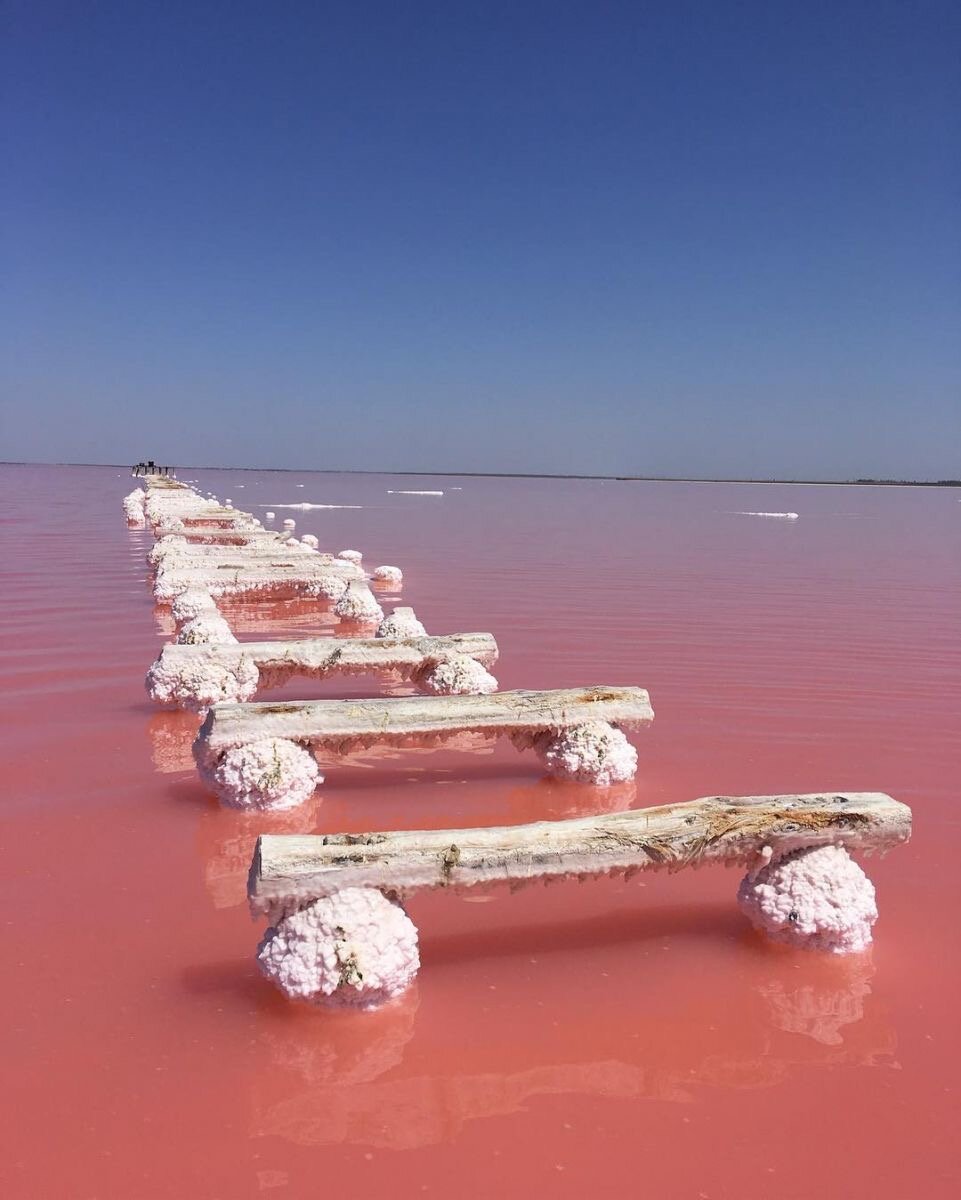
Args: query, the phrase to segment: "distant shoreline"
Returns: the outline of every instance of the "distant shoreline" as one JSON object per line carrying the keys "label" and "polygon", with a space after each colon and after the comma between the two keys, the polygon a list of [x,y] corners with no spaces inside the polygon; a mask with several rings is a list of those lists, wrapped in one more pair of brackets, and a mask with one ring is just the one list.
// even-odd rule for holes
{"label": "distant shoreline", "polygon": [[[465,471],[417,471],[317,468],[282,468],[194,465],[181,465],[174,470],[186,471],[203,470],[325,474],[372,475],[387,475],[405,477],[455,478],[566,479],[627,482],[762,484],[782,486],[909,487],[930,487],[961,488],[961,479],[927,480],[902,480],[861,478],[853,480],[774,479],[725,477],[685,477],[585,474],[577,473],[497,472]],[[0,465],[105,467],[129,470],[132,464],[112,463],[45,463],[14,460],[0,460]]]}

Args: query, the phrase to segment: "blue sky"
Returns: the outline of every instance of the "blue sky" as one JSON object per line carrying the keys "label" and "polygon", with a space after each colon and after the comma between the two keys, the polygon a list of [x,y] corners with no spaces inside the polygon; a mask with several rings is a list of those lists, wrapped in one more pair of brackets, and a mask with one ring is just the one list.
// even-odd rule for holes
{"label": "blue sky", "polygon": [[961,476],[961,240],[958,221],[961,10],[956,3],[859,2],[481,3],[57,3],[9,1],[3,6],[0,369],[4,416],[0,458],[294,467],[812,477]]}

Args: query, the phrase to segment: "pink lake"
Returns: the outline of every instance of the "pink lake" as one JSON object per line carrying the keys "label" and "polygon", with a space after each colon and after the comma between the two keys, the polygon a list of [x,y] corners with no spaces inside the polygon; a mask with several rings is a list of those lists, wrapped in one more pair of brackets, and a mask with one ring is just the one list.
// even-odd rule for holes
{"label": "pink lake", "polygon": [[[352,547],[406,572],[398,602],[412,605],[430,632],[491,631],[499,640],[501,688],[637,683],[650,689],[656,721],[633,739],[641,755],[636,782],[607,792],[543,781],[535,757],[509,748],[382,755],[332,765],[314,800],[298,813],[255,818],[220,809],[199,783],[189,756],[196,718],[156,711],[144,697],[143,676],[170,631],[151,601],[144,558],[152,535],[126,529],[119,501],[134,485],[120,468],[2,467],[2,722],[5,948],[2,1195],[16,1200],[289,1197],[647,1196],[712,1200],[955,1197],[961,1184],[958,1143],[961,706],[961,491],[933,489],[726,485],[182,470],[183,477],[261,516],[270,507],[331,550]],[[405,1001],[375,1014],[328,1014],[288,1003],[257,975],[252,955],[261,931],[245,910],[245,878],[255,834],[507,824],[723,794],[885,790],[914,808],[914,839],[882,860],[867,860],[882,910],[871,955],[844,960],[770,947],[747,929],[733,902],[739,876],[720,870],[559,884],[470,902],[443,893],[414,898],[409,910],[421,933],[422,973]],[[255,603],[224,606],[241,639],[332,629],[322,607]],[[284,696],[375,694],[376,682],[290,684]],[[737,514],[744,510],[797,511],[794,523]],[[294,511],[280,505],[306,503],[361,506]],[[389,489],[443,490],[443,496],[389,494]]]}

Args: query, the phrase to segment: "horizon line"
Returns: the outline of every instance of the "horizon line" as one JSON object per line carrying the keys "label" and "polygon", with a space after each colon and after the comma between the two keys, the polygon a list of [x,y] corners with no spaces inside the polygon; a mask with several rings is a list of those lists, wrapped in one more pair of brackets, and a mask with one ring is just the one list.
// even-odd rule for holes
{"label": "horizon line", "polygon": [[[374,469],[226,466],[188,464],[174,470],[212,470],[290,473],[380,475],[455,478],[569,479],[625,482],[720,483],[811,486],[961,487],[961,479],[940,479],[934,480],[861,477],[854,479],[802,479],[740,477],[651,476],[622,474],[611,475],[582,473],[479,471],[378,470]],[[31,460],[0,460],[0,465],[44,466],[115,467],[132,470],[132,463],[42,462]]]}

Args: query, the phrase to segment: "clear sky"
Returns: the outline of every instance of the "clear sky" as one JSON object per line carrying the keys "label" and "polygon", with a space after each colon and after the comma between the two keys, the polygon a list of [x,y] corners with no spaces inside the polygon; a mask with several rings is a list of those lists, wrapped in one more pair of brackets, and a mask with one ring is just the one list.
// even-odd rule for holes
{"label": "clear sky", "polygon": [[413,2],[5,0],[2,13],[2,438],[0,458],[333,468],[819,477],[961,475],[960,5],[954,0],[804,0]]}

